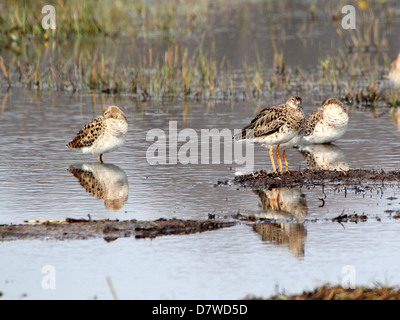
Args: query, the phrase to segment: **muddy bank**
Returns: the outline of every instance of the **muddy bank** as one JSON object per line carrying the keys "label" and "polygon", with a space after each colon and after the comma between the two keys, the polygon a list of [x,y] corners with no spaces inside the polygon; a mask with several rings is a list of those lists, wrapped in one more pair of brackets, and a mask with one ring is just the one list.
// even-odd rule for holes
{"label": "muddy bank", "polygon": [[[275,188],[301,186],[333,185],[356,186],[379,185],[383,186],[388,185],[398,185],[400,181],[400,171],[392,171],[386,172],[381,170],[354,169],[347,171],[337,171],[315,170],[307,169],[299,171],[290,171],[286,173],[280,174],[269,173],[263,170],[252,174],[237,176],[234,178],[233,183],[239,186],[257,188]],[[224,185],[229,184],[233,181],[218,181],[218,185]]]}
{"label": "muddy bank", "polygon": [[[0,225],[0,241],[25,240],[84,240],[96,238],[102,238],[107,241],[112,241],[122,237],[149,238],[153,238],[166,235],[180,235],[196,233],[221,229],[243,223],[253,226],[273,225],[278,221],[294,222],[292,218],[279,216],[275,218],[262,218],[249,217],[236,214],[236,215],[214,218],[214,217],[204,220],[159,219],[152,221],[124,220],[124,221],[104,219],[100,220],[84,219],[74,219],[68,218],[61,221],[30,221],[24,224],[12,225]],[[308,222],[327,221],[343,223],[348,222],[366,222],[368,217],[364,215],[343,215],[343,214],[331,219],[314,219],[310,220],[304,219],[304,223]]]}
{"label": "muddy bank", "polygon": [[[341,286],[334,286],[324,285],[312,291],[305,291],[301,294],[288,296],[283,294],[277,295],[267,299],[270,300],[400,300],[400,289],[397,288],[385,287],[370,288],[366,287],[358,287],[354,289],[346,289]],[[244,299],[251,299],[262,300],[265,298],[249,296]]]}
{"label": "muddy bank", "polygon": [[110,220],[72,219],[66,219],[65,222],[47,222],[30,224],[8,225],[0,225],[0,241],[23,239],[32,240],[32,239],[49,240],[78,240],[96,238],[103,238],[107,241],[112,241],[122,237],[151,238],[166,235],[188,234],[213,230],[233,226],[236,222],[226,221],[220,221],[212,219],[204,220],[198,220],[160,219],[152,221],[144,221],[130,220],[126,221]]}

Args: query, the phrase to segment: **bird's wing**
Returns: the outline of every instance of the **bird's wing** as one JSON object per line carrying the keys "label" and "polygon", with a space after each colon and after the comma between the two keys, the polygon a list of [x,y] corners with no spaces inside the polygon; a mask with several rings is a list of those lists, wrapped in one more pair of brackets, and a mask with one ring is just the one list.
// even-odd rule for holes
{"label": "bird's wing", "polygon": [[286,112],[283,106],[285,105],[278,105],[280,106],[268,107],[262,110],[251,122],[247,127],[243,128],[241,134],[243,139],[248,138],[249,134],[248,130],[253,130],[254,137],[266,136],[272,134],[280,129],[283,124],[285,123],[282,118]]}
{"label": "bird's wing", "polygon": [[101,116],[94,119],[88,123],[81,129],[73,140],[66,145],[70,149],[77,149],[85,147],[90,147],[99,136],[104,132],[105,126]]}
{"label": "bird's wing", "polygon": [[323,110],[322,108],[318,108],[311,113],[306,123],[306,127],[305,136],[312,135],[314,131],[316,124],[322,119],[323,115]]}

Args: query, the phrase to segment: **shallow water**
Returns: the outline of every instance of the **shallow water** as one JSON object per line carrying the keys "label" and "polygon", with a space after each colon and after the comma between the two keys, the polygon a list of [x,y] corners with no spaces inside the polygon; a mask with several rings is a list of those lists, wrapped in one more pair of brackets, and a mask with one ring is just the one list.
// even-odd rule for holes
{"label": "shallow water", "polygon": [[[241,102],[205,104],[188,104],[186,113],[180,103],[168,105],[167,112],[157,102],[143,106],[124,98],[120,103],[128,116],[130,128],[126,143],[120,150],[104,156],[105,166],[98,166],[95,157],[68,151],[64,147],[83,123],[101,111],[90,108],[92,96],[72,96],[65,94],[43,94],[38,105],[31,93],[13,89],[6,106],[0,117],[2,132],[0,149],[3,155],[0,167],[0,196],[1,206],[0,223],[20,223],[32,219],[57,219],[86,217],[153,220],[159,218],[207,218],[210,212],[220,218],[236,215],[276,219],[276,223],[254,225],[244,222],[237,226],[221,230],[186,236],[169,236],[151,240],[121,239],[108,243],[101,239],[85,241],[15,241],[1,243],[0,283],[4,298],[113,298],[106,279],[111,279],[119,298],[146,299],[199,299],[241,298],[249,294],[268,296],[282,291],[295,293],[326,282],[340,283],[346,274],[341,270],[349,264],[355,271],[357,284],[371,285],[377,282],[393,285],[400,282],[398,271],[400,264],[397,236],[400,229],[400,219],[395,219],[400,197],[397,186],[385,185],[368,188],[308,187],[280,191],[285,207],[282,213],[268,209],[269,198],[263,198],[262,193],[230,184],[218,185],[218,181],[232,180],[239,166],[235,164],[180,164],[150,165],[146,159],[146,152],[152,142],[146,141],[146,132],[157,127],[168,133],[170,120],[177,121],[177,129],[193,128],[198,135],[201,129],[220,128],[236,129],[251,119],[253,112],[250,104]],[[349,130],[333,149],[350,168],[382,168],[386,170],[398,169],[399,132],[389,110],[382,110],[379,117],[369,111],[352,108]],[[111,173],[112,187],[121,198],[107,208],[104,199],[98,199],[83,188],[78,179],[69,170],[71,166],[86,169],[101,167],[96,177]],[[256,145],[254,170],[272,169],[265,149]],[[56,290],[42,288],[42,280],[45,276],[41,269],[47,265],[53,266],[56,273]],[[295,169],[307,167],[307,162],[296,149],[288,150],[288,163]],[[364,222],[331,222],[341,214],[364,214],[369,218]],[[316,106],[305,102],[304,107],[307,114]]]}
{"label": "shallow water", "polygon": [[[253,232],[251,227],[243,225],[217,231],[186,236],[170,236],[151,240],[119,239],[108,244],[102,240],[74,241],[68,242],[36,241],[7,242],[2,244],[2,256],[7,257],[7,269],[2,261],[2,270],[7,270],[6,276],[2,275],[2,289],[5,298],[20,298],[23,293],[29,298],[48,299],[94,299],[111,299],[112,295],[107,283],[107,278],[111,279],[119,299],[239,299],[250,293],[261,295],[273,294],[277,291],[296,292],[327,282],[340,283],[345,275],[341,270],[349,264],[356,270],[356,283],[399,283],[398,270],[398,257],[392,253],[399,250],[399,244],[393,241],[393,235],[399,232],[399,225],[391,221],[378,224],[368,222],[363,225],[346,224],[345,228],[337,224],[324,223],[307,226],[307,234],[305,255],[300,258],[293,256],[285,246],[262,241],[257,233]],[[54,265],[56,278],[55,289],[43,289],[41,284],[44,276],[41,269],[46,265]],[[379,238],[372,237],[379,232]]]}
{"label": "shallow water", "polygon": [[[225,229],[184,236],[170,236],[141,240],[126,238],[110,242],[99,239],[80,241],[64,241],[44,240],[1,242],[0,247],[0,290],[3,299],[113,299],[107,279],[111,280],[119,299],[239,299],[251,294],[267,297],[279,292],[296,293],[326,283],[341,284],[351,270],[356,285],[400,285],[400,266],[399,245],[400,219],[396,219],[400,209],[400,197],[398,185],[384,182],[380,185],[346,188],[339,186],[274,190],[282,195],[281,211],[271,210],[271,191],[253,190],[219,182],[231,181],[242,166],[235,163],[206,163],[199,155],[197,164],[149,164],[146,153],[153,142],[145,139],[150,130],[159,129],[168,137],[171,121],[175,121],[178,133],[185,129],[193,129],[192,134],[200,139],[202,129],[226,129],[232,132],[247,124],[261,107],[256,102],[240,100],[203,102],[186,101],[170,102],[160,101],[140,102],[124,96],[116,97],[46,91],[39,93],[16,88],[7,91],[3,87],[0,92],[1,109],[0,120],[0,224],[18,224],[28,220],[78,218],[99,218],[154,220],[159,218],[206,219],[210,213],[218,217],[247,216],[274,219],[274,223],[255,224],[247,222]],[[259,25],[259,18],[247,22],[247,27],[235,25],[227,29],[217,29],[213,38],[217,57],[226,56],[234,69],[241,69],[244,55],[251,61],[256,53],[247,49],[256,43],[270,64],[273,54],[269,39],[277,37],[284,51],[287,66],[302,65],[304,69],[316,70],[321,54],[331,51],[335,29],[327,26],[322,18],[308,25],[304,14],[298,12],[292,20],[282,13]],[[398,170],[400,166],[400,131],[395,114],[391,109],[363,109],[349,106],[350,121],[347,133],[328,150],[314,146],[314,156],[341,167]],[[102,108],[112,104],[118,104],[128,117],[129,129],[126,144],[117,151],[103,156],[105,166],[98,166],[96,157],[67,151],[65,146],[86,122],[101,113]],[[85,189],[84,178],[88,176],[97,181],[109,181],[107,200],[98,198]],[[254,170],[272,169],[266,149],[254,145]],[[297,149],[290,149],[286,155],[293,170],[308,168],[309,163]],[[318,106],[325,97],[310,93],[302,94],[304,110],[307,115]],[[337,223],[331,220],[341,214],[367,215],[367,221]],[[389,47],[385,53],[390,57],[395,56],[400,48],[397,34],[391,31],[388,35]],[[55,273],[55,289],[47,289],[43,282],[47,274],[42,272],[44,266],[53,266]],[[267,104],[282,103],[286,95],[278,91]],[[279,16],[290,22],[287,29],[280,31]],[[279,30],[268,34],[270,23],[274,23]],[[400,24],[397,16],[393,28]]]}
{"label": "shallow water", "polygon": [[[155,141],[146,141],[147,133],[156,128],[163,131],[167,137],[170,133],[170,121],[176,121],[177,133],[186,128],[193,128],[192,134],[201,140],[201,129],[226,129],[232,132],[251,119],[253,112],[246,103],[215,103],[211,108],[207,105],[189,105],[185,115],[179,102],[168,106],[168,113],[159,110],[160,106],[147,104],[145,111],[133,112],[136,104],[128,100],[121,103],[128,116],[130,128],[125,146],[116,152],[104,155],[105,166],[99,166],[95,156],[68,151],[65,146],[84,123],[94,117],[96,112],[90,106],[90,96],[82,97],[77,101],[71,96],[57,95],[57,107],[51,107],[42,95],[40,110],[36,104],[30,102],[29,94],[12,89],[12,106],[6,108],[0,118],[3,134],[0,148],[3,155],[0,180],[2,211],[0,223],[21,223],[25,220],[76,218],[90,214],[92,218],[155,219],[160,217],[195,218],[207,217],[208,213],[226,215],[244,211],[257,210],[257,197],[249,190],[238,190],[237,186],[217,186],[218,182],[233,179],[235,174],[246,171],[226,157],[221,146],[220,162],[229,162],[212,164],[213,149],[205,158],[199,147],[197,164],[167,164],[151,165],[145,154]],[[399,158],[395,151],[398,147],[397,137],[400,133],[391,118],[390,110],[383,110],[381,116],[374,118],[369,111],[354,110],[350,110],[350,126],[344,137],[331,147],[332,155],[351,168],[365,168],[391,170],[398,168]],[[86,191],[71,171],[72,167],[80,167],[90,172],[95,165],[98,169],[95,173],[95,179],[100,180],[107,175],[115,176],[109,184],[116,184],[121,194],[109,197],[121,197],[121,203],[113,208]],[[254,170],[272,169],[266,149],[256,145],[254,149]],[[308,163],[296,149],[288,150],[288,160],[293,169],[306,168]],[[326,146],[314,146],[314,155],[321,150],[327,156]],[[305,105],[305,112],[310,113],[314,106]],[[232,143],[232,154],[237,147],[241,144]],[[63,111],[63,118],[57,111],[60,107]],[[178,152],[183,143],[179,143],[177,148]],[[167,163],[170,154],[167,148]],[[214,143],[210,139],[209,148]]]}

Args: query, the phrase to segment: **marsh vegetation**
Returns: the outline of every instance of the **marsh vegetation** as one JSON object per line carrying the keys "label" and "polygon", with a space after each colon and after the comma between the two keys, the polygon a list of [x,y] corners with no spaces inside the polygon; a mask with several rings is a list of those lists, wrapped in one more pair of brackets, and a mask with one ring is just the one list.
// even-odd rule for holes
{"label": "marsh vegetation", "polygon": [[[258,2],[248,1],[231,2],[227,1],[135,1],[96,2],[88,0],[77,6],[77,1],[56,2],[57,20],[57,30],[44,30],[40,24],[41,2],[7,1],[2,4],[0,24],[1,31],[0,73],[3,86],[20,86],[35,90],[52,90],[87,91],[111,94],[127,94],[141,100],[170,98],[221,99],[265,99],[277,93],[288,94],[294,91],[324,95],[336,95],[349,104],[378,105],[397,105],[398,99],[396,90],[382,90],[386,83],[392,57],[388,57],[389,38],[395,14],[389,0],[370,3],[359,1],[357,5],[357,29],[344,30],[341,25],[343,1],[330,2],[320,6],[315,2],[300,4],[290,1],[278,3],[271,1]],[[319,49],[318,60],[311,66],[289,63],[286,58],[289,54],[285,48],[286,36],[295,27],[295,35],[308,47],[321,22],[327,22],[335,35],[328,51]],[[233,27],[238,44],[248,36],[254,40],[239,59],[219,45],[218,31]],[[267,55],[258,44],[257,37],[261,37],[271,51]],[[287,15],[288,11],[302,16],[295,24]],[[317,49],[318,43],[311,43]],[[257,34],[259,28],[263,34]]]}

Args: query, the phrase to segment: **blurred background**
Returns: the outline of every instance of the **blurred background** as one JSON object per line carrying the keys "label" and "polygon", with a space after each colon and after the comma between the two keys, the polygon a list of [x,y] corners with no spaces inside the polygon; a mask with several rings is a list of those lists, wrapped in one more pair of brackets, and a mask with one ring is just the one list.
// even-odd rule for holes
{"label": "blurred background", "polygon": [[[336,94],[351,103],[374,104],[382,102],[394,104],[398,98],[392,93],[379,94],[379,84],[389,72],[390,64],[400,50],[398,31],[399,9],[395,0],[365,1],[320,1],[316,0],[292,1],[241,1],[177,0],[167,1],[74,1],[5,1],[1,2],[0,25],[0,60],[2,87],[14,86],[43,90],[91,91],[96,93],[127,94],[139,99],[192,98],[243,99],[268,97],[274,94],[288,94],[293,91],[315,95]],[[356,11],[356,29],[342,29],[342,21],[348,15],[341,10],[346,5],[352,5]],[[56,30],[42,28],[42,20],[48,16],[41,9],[48,4],[54,7],[56,15]]]}

